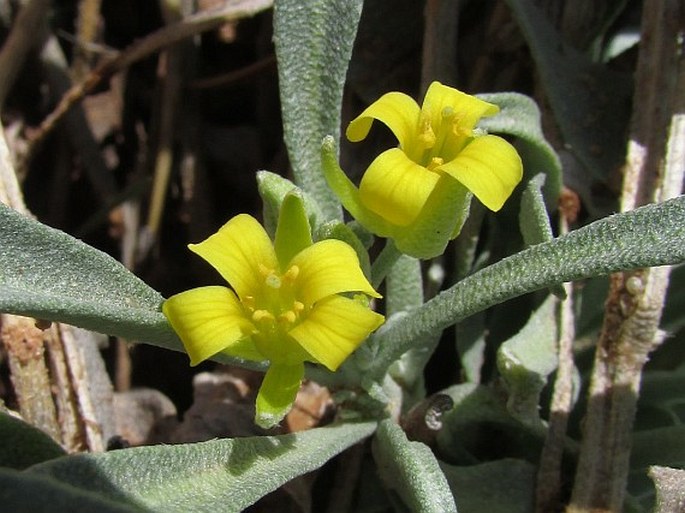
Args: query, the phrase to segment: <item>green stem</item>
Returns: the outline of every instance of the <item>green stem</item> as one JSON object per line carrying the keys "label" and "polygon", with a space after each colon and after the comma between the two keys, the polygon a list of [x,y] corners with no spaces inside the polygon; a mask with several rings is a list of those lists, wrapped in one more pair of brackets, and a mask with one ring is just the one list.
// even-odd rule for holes
{"label": "green stem", "polygon": [[402,254],[397,248],[391,239],[387,239],[385,246],[372,265],[371,274],[373,287],[377,289],[383,281]]}

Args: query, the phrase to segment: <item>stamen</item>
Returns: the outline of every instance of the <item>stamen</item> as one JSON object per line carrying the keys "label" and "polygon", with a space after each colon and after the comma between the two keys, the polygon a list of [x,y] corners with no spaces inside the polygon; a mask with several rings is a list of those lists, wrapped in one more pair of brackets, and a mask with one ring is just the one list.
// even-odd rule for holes
{"label": "stamen", "polygon": [[426,112],[422,110],[419,122],[418,133],[418,138],[424,148],[432,148],[436,141],[436,137],[431,125],[430,115]]}
{"label": "stamen", "polygon": [[255,310],[253,314],[252,313],[252,318],[255,322],[259,322],[263,320],[267,320],[271,321],[275,320],[275,319],[272,313],[266,310],[259,309],[261,310]]}
{"label": "stamen", "polygon": [[299,274],[300,271],[298,266],[296,265],[292,265],[283,276],[283,279],[291,283],[293,283],[296,279]]}
{"label": "stamen", "polygon": [[263,264],[262,263],[258,263],[258,269],[261,275],[265,277],[269,275],[274,273],[275,271],[274,269],[268,268]]}
{"label": "stamen", "polygon": [[304,304],[298,301],[294,301],[293,306],[293,310],[297,313],[303,312],[305,308]]}
{"label": "stamen", "polygon": [[465,113],[458,114],[460,115],[455,115],[452,121],[452,130],[453,134],[457,137],[471,137],[473,134],[473,130],[465,125],[464,127]]}
{"label": "stamen", "polygon": [[432,170],[444,164],[444,159],[440,157],[432,157],[427,167],[427,169]]}
{"label": "stamen", "polygon": [[279,316],[278,320],[284,323],[290,324],[294,323],[297,319],[297,316],[295,312],[291,311],[285,311],[287,312],[284,312]]}

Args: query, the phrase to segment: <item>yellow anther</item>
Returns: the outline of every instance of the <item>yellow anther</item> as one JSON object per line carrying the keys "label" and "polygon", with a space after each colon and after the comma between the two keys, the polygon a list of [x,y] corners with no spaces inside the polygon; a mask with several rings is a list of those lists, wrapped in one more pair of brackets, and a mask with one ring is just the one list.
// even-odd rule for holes
{"label": "yellow anther", "polygon": [[443,164],[444,164],[444,159],[440,157],[432,157],[427,167],[430,171]]}
{"label": "yellow anther", "polygon": [[281,314],[278,319],[282,322],[291,324],[293,323],[297,320],[297,316],[295,312],[291,311],[286,311]]}
{"label": "yellow anther", "polygon": [[266,267],[263,263],[258,263],[258,269],[261,275],[265,277],[275,273],[275,270],[271,268]]}
{"label": "yellow anther", "polygon": [[304,311],[305,308],[304,304],[298,301],[294,301],[293,306],[293,310],[297,313],[299,314],[300,312]]}
{"label": "yellow anther", "polygon": [[422,112],[420,117],[418,131],[418,138],[424,148],[432,148],[435,144],[436,140],[436,136],[432,128],[430,116],[426,113]]}
{"label": "yellow anther", "polygon": [[265,310],[259,309],[261,310],[255,310],[253,314],[252,313],[252,318],[255,322],[259,322],[265,320],[271,321],[275,320],[275,319],[272,313],[266,310]]}
{"label": "yellow anther", "polygon": [[299,274],[300,270],[298,266],[294,265],[289,268],[285,274],[284,273],[283,279],[291,283],[294,282]]}
{"label": "yellow anther", "polygon": [[473,135],[473,131],[471,127],[465,126],[464,122],[465,120],[465,116],[464,112],[454,116],[452,120],[452,132],[455,136],[460,137],[470,137]]}
{"label": "yellow anther", "polygon": [[452,130],[453,134],[457,137],[470,137],[474,136],[473,130],[467,128],[462,126],[457,123],[455,123]]}

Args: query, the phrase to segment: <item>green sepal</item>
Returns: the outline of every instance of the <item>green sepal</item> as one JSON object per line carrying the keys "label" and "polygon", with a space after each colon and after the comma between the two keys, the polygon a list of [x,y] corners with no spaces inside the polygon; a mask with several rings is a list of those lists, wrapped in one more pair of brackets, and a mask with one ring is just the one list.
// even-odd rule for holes
{"label": "green sepal", "polygon": [[310,227],[316,227],[324,218],[318,203],[314,200],[312,196],[299,188],[291,181],[277,174],[267,171],[262,170],[257,172],[256,177],[258,187],[258,191],[263,201],[263,223],[267,232],[272,236],[274,236],[278,222],[281,206],[287,194],[296,189],[300,192],[309,221]]}
{"label": "green sepal", "polygon": [[292,365],[272,364],[267,371],[258,393],[256,403],[255,423],[265,429],[269,429],[279,424],[280,422],[290,410],[294,402],[304,375],[304,364],[302,362]]}
{"label": "green sepal", "polygon": [[327,135],[323,140],[321,149],[322,155],[322,167],[327,183],[349,213],[362,225],[370,231],[382,237],[390,237],[392,233],[392,226],[381,217],[369,210],[362,204],[357,187],[351,182],[339,165],[337,156],[336,147],[333,137]]}
{"label": "green sepal", "polygon": [[444,175],[437,183],[433,191],[426,202],[426,206],[411,225],[397,234],[394,239],[397,247],[402,253],[422,259],[429,259],[443,254],[448,243],[458,235],[468,215],[472,194],[460,183],[448,175]]}
{"label": "green sepal", "polygon": [[312,245],[311,229],[300,191],[296,189],[287,194],[284,199],[281,206],[274,244],[275,251],[282,271],[285,272],[285,268],[294,256],[306,248]]}

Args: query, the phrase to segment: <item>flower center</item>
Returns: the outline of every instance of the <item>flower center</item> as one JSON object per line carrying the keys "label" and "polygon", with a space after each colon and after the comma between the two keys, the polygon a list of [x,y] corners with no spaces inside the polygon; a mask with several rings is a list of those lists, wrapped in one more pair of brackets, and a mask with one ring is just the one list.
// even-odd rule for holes
{"label": "flower center", "polygon": [[291,363],[309,358],[309,356],[288,333],[303,320],[307,313],[308,309],[303,302],[298,299],[297,288],[297,279],[301,269],[295,265],[290,266],[285,273],[281,274],[275,269],[268,268],[260,265],[260,273],[262,278],[261,287],[254,291],[254,295],[248,295],[242,299],[243,306],[248,317],[252,320],[255,330],[252,334],[253,339],[260,353],[273,362],[282,362]]}
{"label": "flower center", "polygon": [[260,272],[263,277],[263,285],[258,293],[244,297],[242,302],[258,331],[265,334],[279,332],[284,335],[300,320],[305,311],[305,305],[297,299],[295,291],[295,284],[300,271],[298,266],[292,265],[284,274],[280,275],[273,269],[260,265]]}
{"label": "flower center", "polygon": [[[446,106],[440,113],[439,123],[433,124],[429,113],[425,108],[421,113],[418,130],[418,141],[423,150],[422,155],[416,162],[429,170],[433,170],[447,161],[454,159],[467,143],[469,138],[473,136],[473,131],[464,125],[464,115],[456,112],[452,107]],[[436,130],[432,129],[436,125]]]}

